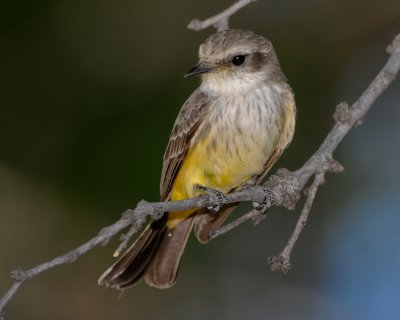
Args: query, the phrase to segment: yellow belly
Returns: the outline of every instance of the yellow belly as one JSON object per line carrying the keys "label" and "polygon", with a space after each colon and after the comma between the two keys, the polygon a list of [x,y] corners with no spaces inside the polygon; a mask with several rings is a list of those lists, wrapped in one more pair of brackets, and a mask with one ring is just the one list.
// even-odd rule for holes
{"label": "yellow belly", "polygon": [[[227,193],[249,181],[253,177],[259,175],[265,171],[265,165],[271,156],[278,150],[278,157],[293,137],[295,117],[295,107],[292,93],[277,86],[258,89],[245,101],[231,95],[215,103],[203,125],[197,129],[198,136],[192,138],[195,142],[189,149],[178,172],[171,190],[171,200],[181,200],[198,196],[198,191],[193,190],[194,184],[212,188],[222,192]],[[167,227],[172,228],[197,210],[189,210],[169,213]],[[271,166],[277,158],[275,158],[267,165]],[[279,104],[274,103],[279,100]]]}
{"label": "yellow belly", "polygon": [[[171,194],[171,200],[180,200],[194,197],[200,194],[193,188],[196,184],[212,188],[225,193],[243,184],[256,174],[261,173],[266,160],[262,141],[249,143],[248,138],[241,136],[237,137],[230,135],[225,136],[213,141],[212,135],[208,138],[202,139],[189,149],[175,180]],[[176,224],[190,216],[195,210],[182,211],[169,213],[167,226],[172,229]],[[232,139],[227,142],[226,139]]]}

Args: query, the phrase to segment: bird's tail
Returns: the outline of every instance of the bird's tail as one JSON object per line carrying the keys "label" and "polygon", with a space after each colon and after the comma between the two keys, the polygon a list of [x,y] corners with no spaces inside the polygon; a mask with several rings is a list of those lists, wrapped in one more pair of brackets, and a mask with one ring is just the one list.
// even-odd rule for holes
{"label": "bird's tail", "polygon": [[167,215],[160,220],[154,221],[149,224],[136,241],[117,262],[107,269],[99,279],[97,284],[122,289],[135,285],[143,276],[148,285],[160,288],[169,288],[175,283],[179,267],[179,263],[193,225],[193,216],[181,222],[171,229],[167,229]]}

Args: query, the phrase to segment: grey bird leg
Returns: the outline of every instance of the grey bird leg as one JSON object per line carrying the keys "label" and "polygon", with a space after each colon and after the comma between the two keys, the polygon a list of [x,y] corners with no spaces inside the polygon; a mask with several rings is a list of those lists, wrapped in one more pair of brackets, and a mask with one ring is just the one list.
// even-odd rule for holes
{"label": "grey bird leg", "polygon": [[[256,186],[257,189],[265,193],[265,197],[261,203],[253,202],[253,208],[263,213],[267,210],[263,208],[272,206],[274,203],[274,195],[267,187],[263,186]],[[244,190],[248,188],[253,188],[255,185],[257,180],[257,176],[255,176],[239,187],[237,190]]]}
{"label": "grey bird leg", "polygon": [[215,214],[216,213],[221,209],[221,207],[227,203],[227,199],[224,193],[212,188],[196,184],[197,185],[194,185],[193,189],[197,191],[201,191],[210,195],[214,196],[217,200],[216,204],[214,206],[208,207],[207,208],[209,211]]}
{"label": "grey bird leg", "polygon": [[253,207],[261,213],[266,213],[267,209],[274,204],[275,200],[273,192],[270,191],[267,187],[263,186],[257,186],[256,188],[265,193],[265,196],[262,202],[261,203],[253,202]]}

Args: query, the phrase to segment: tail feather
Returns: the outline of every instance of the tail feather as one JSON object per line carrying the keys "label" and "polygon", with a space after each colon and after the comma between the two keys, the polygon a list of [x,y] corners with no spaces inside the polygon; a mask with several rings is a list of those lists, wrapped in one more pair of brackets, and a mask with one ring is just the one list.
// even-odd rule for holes
{"label": "tail feather", "polygon": [[167,230],[157,250],[157,251],[144,275],[144,279],[148,285],[162,289],[171,287],[175,284],[179,269],[179,264],[189,236],[191,232],[195,218],[192,216],[176,225],[174,228]]}
{"label": "tail feather", "polygon": [[173,229],[168,229],[166,225],[167,219],[167,214],[163,219],[150,223],[135,242],[118,261],[105,271],[98,281],[99,285],[121,289],[135,285],[143,277],[148,285],[159,288],[170,288],[176,281],[180,260],[187,242],[188,238],[193,226],[194,215],[179,223]]}
{"label": "tail feather", "polygon": [[142,277],[157,250],[163,235],[166,230],[166,219],[161,219],[161,220],[150,223],[139,237],[120,259],[105,271],[98,280],[98,284],[120,289],[135,285]]}

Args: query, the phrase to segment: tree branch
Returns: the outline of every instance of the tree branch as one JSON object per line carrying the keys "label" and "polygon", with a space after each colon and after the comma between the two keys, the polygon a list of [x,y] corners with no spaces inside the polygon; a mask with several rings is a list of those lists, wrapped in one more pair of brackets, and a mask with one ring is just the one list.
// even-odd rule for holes
{"label": "tree branch", "polygon": [[[161,218],[164,213],[174,211],[186,210],[196,208],[205,208],[217,205],[218,200],[216,196],[211,194],[205,194],[198,197],[180,201],[158,202],[149,203],[143,200],[138,203],[135,209],[129,209],[124,212],[119,220],[113,224],[101,230],[96,236],[77,248],[65,254],[26,270],[18,269],[11,272],[11,277],[16,281],[0,300],[0,314],[8,302],[26,280],[34,277],[43,272],[60,265],[65,264],[70,264],[76,262],[78,258],[86,253],[90,250],[99,245],[105,246],[115,235],[127,227],[131,226],[130,230],[123,240],[125,242],[127,236],[131,236],[142,228],[148,217],[156,220]],[[227,204],[232,203],[249,201],[261,203],[265,200],[266,194],[262,188],[255,187],[241,190],[241,191],[226,195]],[[114,256],[118,255],[121,247],[120,245],[114,254]]]}
{"label": "tree branch", "polygon": [[297,241],[300,234],[305,226],[307,222],[309,213],[312,205],[314,201],[316,193],[318,189],[324,182],[324,172],[316,173],[314,180],[312,184],[306,191],[307,199],[304,206],[295,228],[285,247],[280,254],[272,256],[268,260],[271,270],[275,271],[279,270],[285,273],[291,270],[291,266],[290,259],[291,253]]}
{"label": "tree branch", "polygon": [[192,20],[187,27],[192,30],[198,31],[203,30],[211,26],[212,26],[219,31],[229,29],[229,18],[238,11],[250,3],[258,0],[239,0],[231,6],[222,12],[205,20],[201,21],[197,19]]}
{"label": "tree branch", "polygon": [[[287,271],[290,266],[290,254],[305,224],[316,193],[323,180],[326,172],[339,172],[343,170],[342,166],[333,159],[333,152],[352,127],[361,123],[364,116],[374,102],[395,78],[400,68],[400,35],[397,35],[389,49],[390,57],[385,65],[361,96],[350,108],[345,102],[338,105],[334,117],[336,123],[319,148],[301,168],[293,172],[283,169],[278,170],[276,174],[270,177],[265,184],[268,189],[273,195],[273,202],[263,188],[257,187],[250,187],[240,191],[226,195],[227,203],[251,201],[252,202],[263,203],[267,200],[261,211],[253,210],[237,220],[212,232],[212,237],[216,237],[235,228],[245,221],[252,220],[257,223],[265,216],[263,212],[273,205],[285,207],[292,210],[300,198],[300,194],[311,177],[316,176],[308,191],[306,202],[294,231],[286,246],[276,259],[270,258],[272,269]],[[127,227],[132,226],[120,246],[116,251],[115,256],[125,247],[130,237],[141,229],[148,217],[157,220],[166,212],[208,207],[216,205],[217,201],[216,197],[212,195],[202,195],[195,198],[180,201],[160,202],[149,203],[143,200],[138,203],[135,209],[125,211],[117,222],[103,229],[93,238],[74,250],[27,270],[18,269],[10,273],[15,282],[0,300],[0,314],[6,305],[25,281],[41,273],[59,265],[73,263],[81,256],[98,245],[106,245],[110,239]],[[214,24],[217,28],[223,26],[227,27],[229,17],[241,8],[254,0],[239,1],[220,14],[201,22],[195,28],[192,23],[190,27],[199,30]]]}

